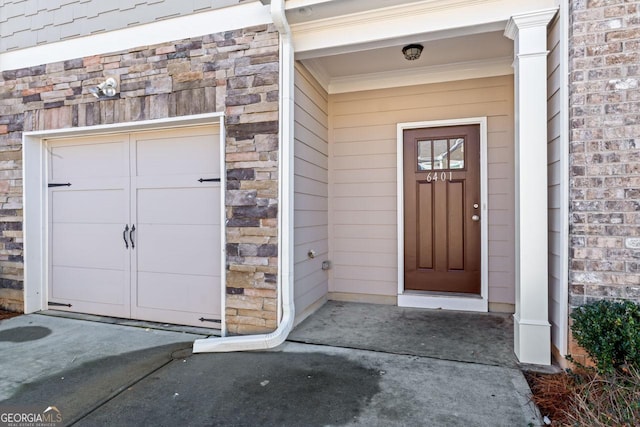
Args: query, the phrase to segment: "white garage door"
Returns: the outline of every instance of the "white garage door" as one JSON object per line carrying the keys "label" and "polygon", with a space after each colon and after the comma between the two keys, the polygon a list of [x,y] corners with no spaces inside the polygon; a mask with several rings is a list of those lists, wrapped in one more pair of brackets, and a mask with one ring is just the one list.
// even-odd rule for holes
{"label": "white garage door", "polygon": [[201,127],[191,129],[169,130],[49,141],[49,307],[77,312],[198,326],[219,327],[218,323],[210,321],[221,319],[220,284],[221,270],[220,171],[219,131],[213,127]]}

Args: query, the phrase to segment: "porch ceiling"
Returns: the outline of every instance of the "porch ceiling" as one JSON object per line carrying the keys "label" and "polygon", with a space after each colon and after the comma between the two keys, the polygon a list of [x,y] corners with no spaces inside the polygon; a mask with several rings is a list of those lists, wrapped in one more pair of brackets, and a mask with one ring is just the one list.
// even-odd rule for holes
{"label": "porch ceiling", "polygon": [[504,36],[502,31],[429,41],[422,40],[418,35],[413,43],[419,43],[423,45],[424,49],[419,60],[409,61],[404,58],[402,52],[403,43],[394,46],[335,55],[318,58],[317,62],[322,66],[327,74],[332,78],[418,68],[440,65],[460,63],[471,61],[484,61],[499,58],[512,58],[513,52],[513,42]]}
{"label": "porch ceiling", "polygon": [[[504,31],[492,31],[483,33],[437,39],[418,35],[410,41],[403,39],[392,45],[374,48],[362,47],[351,52],[308,58],[300,60],[330,93],[335,93],[424,83],[508,74],[512,73],[511,65],[513,58],[513,42],[504,36]],[[413,61],[405,60],[401,50],[407,43],[418,43],[423,45],[424,49],[420,58]]]}

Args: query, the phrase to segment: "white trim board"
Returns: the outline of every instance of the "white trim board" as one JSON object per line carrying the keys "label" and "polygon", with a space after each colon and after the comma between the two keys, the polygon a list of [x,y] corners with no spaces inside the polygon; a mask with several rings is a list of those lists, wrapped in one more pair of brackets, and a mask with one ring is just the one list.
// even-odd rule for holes
{"label": "white trim board", "polygon": [[450,36],[471,27],[491,28],[489,31],[503,29],[506,22],[514,15],[555,6],[555,0],[425,0],[322,19],[295,24],[291,26],[297,59],[301,59],[349,52],[356,44],[373,48],[386,43],[390,40],[409,40],[417,35],[429,34],[444,31]]}
{"label": "white trim board", "polygon": [[[77,136],[87,136],[150,130],[208,125],[218,126],[220,131],[221,177],[221,188],[226,188],[224,113],[212,113],[198,115],[125,123],[29,132],[23,132],[23,146],[24,224],[24,313],[31,313],[47,309],[48,295],[48,233],[47,226],[48,220],[47,161],[45,140]],[[226,330],[225,314],[226,280],[226,271],[225,202],[225,192],[221,191],[221,269],[221,291],[222,335]]]}
{"label": "white trim board", "polygon": [[135,47],[158,44],[170,41],[174,41],[237,29],[272,23],[269,8],[263,6],[258,2],[248,2],[235,6],[173,18],[127,28],[70,39],[2,53],[0,55],[0,71],[23,68],[77,58],[128,50]]}
{"label": "white trim board", "polygon": [[[488,226],[489,222],[488,207],[487,145],[487,117],[474,117],[445,120],[402,123],[397,124],[397,214],[398,256],[397,260],[398,270],[398,306],[424,308],[485,312],[488,311]],[[481,297],[475,296],[446,295],[442,293],[438,293],[411,291],[405,291],[404,286],[404,176],[403,156],[404,152],[403,131],[409,129],[452,126],[461,125],[480,125],[480,163],[481,231]]]}

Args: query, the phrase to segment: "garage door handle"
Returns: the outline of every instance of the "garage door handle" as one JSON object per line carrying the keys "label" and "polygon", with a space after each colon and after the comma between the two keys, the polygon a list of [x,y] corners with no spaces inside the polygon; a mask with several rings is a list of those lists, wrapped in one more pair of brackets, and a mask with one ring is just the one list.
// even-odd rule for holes
{"label": "garage door handle", "polygon": [[129,236],[130,242],[131,240],[131,246],[133,250],[135,247],[135,243],[133,238],[134,234],[133,234],[135,230],[135,225],[132,225]]}
{"label": "garage door handle", "polygon": [[123,239],[125,243],[125,248],[128,249],[127,233],[129,230],[129,228],[127,224],[123,232]]}

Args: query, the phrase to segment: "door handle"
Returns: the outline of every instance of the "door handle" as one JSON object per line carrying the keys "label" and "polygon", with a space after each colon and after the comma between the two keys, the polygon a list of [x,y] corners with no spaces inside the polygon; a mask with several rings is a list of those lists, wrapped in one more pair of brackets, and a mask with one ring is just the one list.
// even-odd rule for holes
{"label": "door handle", "polygon": [[128,225],[126,225],[123,232],[123,239],[125,243],[125,248],[128,249],[127,233],[129,230],[129,229]]}
{"label": "door handle", "polygon": [[471,218],[472,220],[476,222],[480,220],[480,217],[477,215],[473,215]]}
{"label": "door handle", "polygon": [[130,242],[131,240],[131,246],[133,250],[135,247],[135,243],[133,237],[134,237],[135,225],[132,225],[129,236]]}

